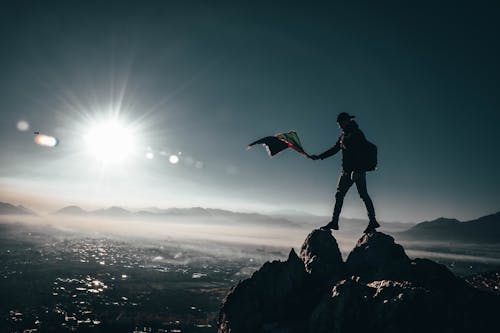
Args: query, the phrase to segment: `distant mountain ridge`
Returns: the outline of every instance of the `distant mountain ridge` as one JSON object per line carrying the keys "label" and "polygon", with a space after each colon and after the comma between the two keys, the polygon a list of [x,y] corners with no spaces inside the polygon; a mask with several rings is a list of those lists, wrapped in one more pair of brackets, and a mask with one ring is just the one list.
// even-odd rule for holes
{"label": "distant mountain ridge", "polygon": [[[92,216],[115,217],[144,217],[160,219],[166,217],[198,217],[217,218],[245,222],[261,223],[271,226],[287,225],[294,227],[321,224],[323,217],[312,215],[307,218],[303,215],[298,218],[288,217],[284,215],[267,215],[256,213],[238,212],[215,208],[192,207],[188,208],[178,208],[174,207],[164,209],[153,207],[137,211],[133,211],[117,206],[88,211],[76,205],[70,205],[55,211],[53,215]],[[500,212],[483,216],[476,219],[463,222],[456,219],[441,217],[437,219],[416,224],[395,222],[382,222],[382,228],[393,231],[398,239],[417,240],[452,241],[457,241],[475,243],[500,243]],[[33,211],[21,205],[16,206],[9,203],[0,202],[0,215],[38,215]],[[341,230],[360,229],[366,222],[365,220],[341,218]]]}
{"label": "distant mountain ridge", "polygon": [[111,207],[103,209],[95,210],[88,213],[94,215],[115,216],[126,216],[130,215],[134,213],[125,209],[121,207],[115,206],[111,206]]}
{"label": "distant mountain ridge", "polygon": [[85,215],[89,213],[78,206],[72,205],[71,206],[67,206],[55,212],[54,214],[59,214],[78,215]]}
{"label": "distant mountain ridge", "polygon": [[263,214],[253,213],[236,212],[222,209],[212,208],[193,207],[185,208],[180,208],[174,207],[165,209],[153,208],[146,210],[140,210],[135,212],[118,206],[113,206],[106,208],[89,211],[87,211],[78,206],[72,205],[58,210],[53,214],[66,214],[70,215],[75,214],[104,215],[144,215],[149,216],[153,215],[162,216],[182,216],[186,215],[191,216],[195,215],[200,216],[255,216],[253,217],[262,216],[268,216]]}
{"label": "distant mountain ridge", "polygon": [[0,215],[37,215],[35,212],[21,205],[15,206],[11,204],[2,202],[0,202]]}
{"label": "distant mountain ridge", "polygon": [[500,212],[488,215],[472,220],[461,222],[457,219],[439,218],[435,220],[422,222],[403,232],[398,233],[398,238],[403,239],[433,240],[442,241],[456,241],[476,243],[500,243]]}
{"label": "distant mountain ridge", "polygon": [[283,217],[276,217],[255,213],[251,213],[235,212],[227,210],[212,208],[193,207],[189,208],[171,208],[163,209],[153,208],[146,210],[140,210],[136,212],[125,209],[121,207],[115,206],[107,208],[90,211],[86,211],[80,207],[72,205],[63,208],[53,213],[55,215],[90,216],[115,217],[128,217],[132,218],[137,217],[154,218],[177,217],[186,217],[225,218],[237,221],[244,221],[261,223],[265,223],[270,225],[279,225],[298,226],[298,224]]}

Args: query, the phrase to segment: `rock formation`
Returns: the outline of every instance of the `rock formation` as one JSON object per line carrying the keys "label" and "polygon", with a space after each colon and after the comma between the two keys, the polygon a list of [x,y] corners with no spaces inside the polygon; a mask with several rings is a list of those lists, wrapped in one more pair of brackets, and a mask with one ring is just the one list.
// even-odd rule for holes
{"label": "rock formation", "polygon": [[301,248],[300,259],[292,248],[287,261],[275,261],[266,263],[248,279],[242,281],[230,291],[224,300],[219,314],[218,333],[291,333],[308,332],[312,333],[341,332],[464,332],[493,330],[495,314],[500,304],[500,296],[478,291],[453,274],[444,266],[427,259],[410,260],[401,245],[395,243],[391,236],[378,232],[363,235],[344,263],[336,241],[329,231],[314,230],[306,239]]}
{"label": "rock formation", "polygon": [[326,232],[318,229],[310,233],[302,245],[300,254],[305,266],[305,268],[311,279],[316,280],[315,282],[325,283],[337,280],[344,275],[344,265],[338,245],[335,239],[330,232]]}

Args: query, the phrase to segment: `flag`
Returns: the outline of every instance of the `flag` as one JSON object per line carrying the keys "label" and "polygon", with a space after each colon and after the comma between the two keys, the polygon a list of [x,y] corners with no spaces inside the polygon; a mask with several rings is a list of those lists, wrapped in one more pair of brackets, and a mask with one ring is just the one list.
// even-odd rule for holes
{"label": "flag", "polygon": [[309,156],[304,150],[297,134],[294,130],[286,133],[279,133],[273,136],[268,136],[251,143],[248,145],[248,149],[257,144],[263,144],[271,157],[275,155],[288,148],[290,148],[306,156]]}

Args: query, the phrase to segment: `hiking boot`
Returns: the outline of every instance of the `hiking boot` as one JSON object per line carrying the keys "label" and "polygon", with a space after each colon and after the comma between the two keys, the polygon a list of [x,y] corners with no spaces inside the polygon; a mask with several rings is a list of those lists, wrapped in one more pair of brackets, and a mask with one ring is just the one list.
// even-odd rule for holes
{"label": "hiking boot", "polygon": [[379,223],[375,220],[370,220],[369,224],[368,225],[364,231],[364,233],[368,233],[376,231],[376,228],[380,227]]}
{"label": "hiking boot", "polygon": [[329,223],[324,226],[320,227],[321,230],[328,230],[330,229],[337,230],[339,229],[338,222],[333,220],[329,222]]}

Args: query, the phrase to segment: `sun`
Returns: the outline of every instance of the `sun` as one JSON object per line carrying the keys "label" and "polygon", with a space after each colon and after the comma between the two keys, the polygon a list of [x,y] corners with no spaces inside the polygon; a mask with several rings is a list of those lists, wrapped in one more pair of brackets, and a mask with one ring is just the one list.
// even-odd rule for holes
{"label": "sun", "polygon": [[120,163],[127,159],[133,152],[137,141],[132,129],[126,126],[117,120],[107,120],[96,123],[90,127],[84,138],[87,151],[100,162],[108,164]]}

